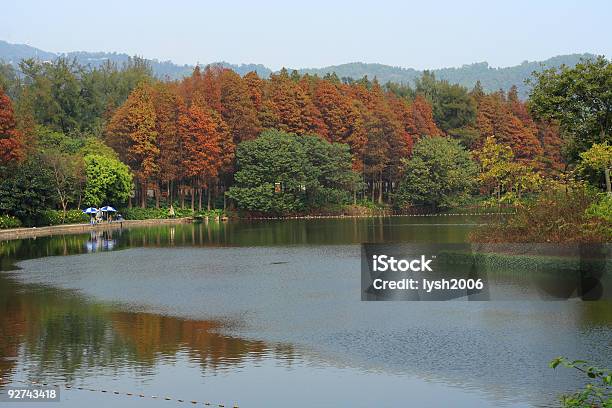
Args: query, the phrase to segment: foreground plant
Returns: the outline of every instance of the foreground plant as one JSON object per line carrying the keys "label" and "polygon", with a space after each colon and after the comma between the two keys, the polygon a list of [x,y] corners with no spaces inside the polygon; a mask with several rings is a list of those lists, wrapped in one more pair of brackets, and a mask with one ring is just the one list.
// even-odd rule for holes
{"label": "foreground plant", "polygon": [[584,374],[588,377],[590,382],[581,390],[569,395],[565,395],[561,396],[562,406],[568,408],[608,408],[612,407],[612,370],[598,368],[594,366],[589,366],[587,362],[582,360],[575,360],[571,361],[563,357],[557,357],[550,362],[549,366],[554,369],[560,365],[577,370]]}

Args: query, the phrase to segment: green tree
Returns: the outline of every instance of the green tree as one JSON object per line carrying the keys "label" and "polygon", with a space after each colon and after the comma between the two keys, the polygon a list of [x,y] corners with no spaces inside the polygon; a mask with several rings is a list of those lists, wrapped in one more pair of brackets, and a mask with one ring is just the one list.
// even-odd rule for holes
{"label": "green tree", "polygon": [[55,190],[56,196],[62,210],[62,218],[66,218],[66,212],[70,204],[74,204],[78,207],[80,206],[82,194],[82,189],[85,179],[83,157],[77,154],[65,153],[56,148],[54,149],[46,149],[41,155],[41,160],[49,170],[52,176],[52,185]]}
{"label": "green tree", "polygon": [[0,168],[0,211],[17,217],[27,225],[31,225],[35,224],[38,217],[48,208],[55,206],[56,202],[56,195],[53,186],[53,177],[50,170],[46,167],[40,165],[40,159],[36,157],[31,157],[18,166]]}
{"label": "green tree", "polygon": [[558,69],[553,68],[534,74],[533,87],[530,94],[529,108],[539,118],[557,120],[566,134],[572,136],[570,146],[570,154],[573,159],[577,159],[579,154],[589,149],[593,143],[612,142],[612,62],[601,56],[594,60],[586,60],[582,61],[572,68],[564,66]]}
{"label": "green tree", "polygon": [[133,186],[132,174],[126,165],[114,158],[100,155],[91,154],[84,157],[86,173],[86,184],[84,194],[84,202],[89,205],[99,206],[103,204],[109,204],[117,206],[126,203],[130,196]]}
{"label": "green tree", "polygon": [[475,99],[471,96],[466,88],[457,84],[451,84],[447,81],[440,81],[436,79],[433,73],[425,71],[420,79],[415,80],[416,86],[416,93],[424,95],[432,105],[434,118],[437,126],[447,134],[458,133],[465,133],[461,129],[474,125],[476,118],[476,104]]}
{"label": "green tree", "polygon": [[612,189],[610,177],[610,171],[612,167],[612,146],[608,144],[608,141],[603,143],[594,143],[590,149],[580,154],[582,161],[582,166],[604,172],[606,190],[608,194],[612,194]]}
{"label": "green tree", "polygon": [[235,185],[228,191],[227,196],[235,200],[241,209],[266,213],[281,214],[299,212],[329,204],[338,204],[348,199],[348,193],[356,188],[357,175],[351,171],[351,157],[347,145],[330,143],[315,136],[300,136],[275,130],[264,131],[257,139],[240,143],[237,148],[236,157],[238,170],[235,175]]}
{"label": "green tree", "polygon": [[306,188],[308,208],[319,208],[329,204],[337,204],[344,203],[350,200],[350,193],[354,193],[358,188],[360,181],[359,175],[352,168],[352,156],[348,144],[331,143],[318,136],[306,135],[298,138],[307,153],[310,167],[316,180],[315,184],[308,186]]}
{"label": "green tree", "polygon": [[491,136],[486,139],[483,148],[476,152],[476,157],[480,165],[480,172],[478,176],[478,180],[482,188],[488,193],[493,195],[498,202],[503,201],[509,201],[513,202],[521,198],[525,192],[538,190],[542,182],[542,177],[532,168],[524,163],[515,161],[513,152],[510,147],[497,143],[495,137]]}
{"label": "green tree", "polygon": [[439,137],[431,138],[427,137],[422,139],[414,145],[412,158],[405,160],[403,170],[404,174],[395,196],[396,205],[402,208],[410,206],[429,206],[435,209],[441,209],[459,205],[466,199],[474,188],[478,170],[470,154],[455,140]]}

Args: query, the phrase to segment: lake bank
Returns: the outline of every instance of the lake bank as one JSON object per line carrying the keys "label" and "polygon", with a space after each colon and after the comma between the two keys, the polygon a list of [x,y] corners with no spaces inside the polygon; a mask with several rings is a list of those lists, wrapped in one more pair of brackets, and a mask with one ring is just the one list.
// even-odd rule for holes
{"label": "lake bank", "polygon": [[12,240],[66,234],[76,234],[94,231],[112,230],[137,226],[163,225],[168,224],[176,224],[192,222],[194,220],[190,217],[182,218],[155,219],[137,220],[126,220],[119,222],[105,223],[92,225],[90,224],[68,224],[38,227],[28,227],[0,230],[0,241],[7,240]]}

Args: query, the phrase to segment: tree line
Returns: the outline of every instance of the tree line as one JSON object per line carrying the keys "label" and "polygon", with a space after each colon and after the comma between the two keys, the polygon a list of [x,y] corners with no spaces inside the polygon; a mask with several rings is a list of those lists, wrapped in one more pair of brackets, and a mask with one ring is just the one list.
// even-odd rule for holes
{"label": "tree line", "polygon": [[[520,100],[515,86],[508,92],[485,93],[478,82],[472,90],[440,80],[426,71],[413,87],[389,83],[382,85],[375,79],[340,79],[333,74],[321,77],[284,70],[261,79],[254,71],[243,76],[222,67],[195,68],[191,76],[177,81],[155,79],[145,61],[134,58],[122,67],[109,63],[93,69],[62,58],[51,63],[23,60],[18,73],[7,65],[0,65],[0,156],[4,176],[0,189],[0,210],[20,217],[34,212],[36,207],[55,206],[61,208],[108,203],[119,205],[159,206],[171,203],[196,210],[231,205],[251,211],[282,213],[311,210],[326,205],[369,201],[378,204],[448,206],[458,197],[477,192],[494,196],[519,195],[539,184],[532,176],[557,177],[593,143],[566,142],[567,136],[578,132],[547,103],[549,70],[540,73],[530,101]],[[606,70],[610,62],[599,60],[585,65]],[[607,123],[593,141],[608,138]],[[23,182],[31,186],[30,193],[16,191]]]}

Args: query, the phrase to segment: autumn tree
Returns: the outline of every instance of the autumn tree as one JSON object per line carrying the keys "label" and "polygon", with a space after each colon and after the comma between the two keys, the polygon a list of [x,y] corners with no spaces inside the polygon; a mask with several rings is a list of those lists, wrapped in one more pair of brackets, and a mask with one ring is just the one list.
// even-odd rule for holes
{"label": "autumn tree", "polygon": [[210,112],[204,108],[194,104],[179,114],[178,129],[184,152],[182,158],[182,165],[186,176],[192,180],[191,208],[195,211],[195,190],[199,193],[198,209],[202,210],[202,187],[210,188],[213,181],[218,175],[222,164],[221,136]]}
{"label": "autumn tree", "polygon": [[283,70],[278,74],[271,76],[268,93],[269,102],[268,106],[272,111],[268,116],[275,118],[277,123],[269,123],[278,129],[297,134],[313,133],[325,136],[327,132],[319,111],[313,104],[306,91],[290,78],[286,70]]}
{"label": "autumn tree", "polygon": [[409,150],[407,146],[407,139],[400,123],[389,105],[381,88],[375,80],[368,91],[367,84],[362,83],[354,85],[354,95],[360,101],[361,111],[363,117],[367,140],[364,150],[363,160],[364,166],[364,175],[369,182],[371,187],[370,191],[372,201],[383,202],[384,192],[389,190],[393,182],[397,180],[401,172],[399,157],[407,157]]}
{"label": "autumn tree", "polygon": [[249,140],[255,138],[260,131],[260,125],[258,120],[256,107],[252,98],[250,89],[245,80],[232,70],[226,69],[220,74],[220,98],[221,108],[220,113],[225,123],[229,128],[233,142],[237,144],[245,140]]}
{"label": "autumn tree", "polygon": [[433,137],[442,135],[441,131],[437,126],[434,120],[432,108],[423,95],[417,95],[411,105],[411,113],[412,117],[411,124],[413,127],[410,131],[410,133],[413,137],[418,138],[425,136]]}
{"label": "autumn tree", "polygon": [[561,134],[559,126],[554,122],[543,120],[537,123],[538,138],[543,151],[541,159],[540,159],[543,170],[552,175],[557,174],[564,170],[566,166],[563,153],[565,144]]}
{"label": "autumn tree", "polygon": [[0,87],[0,165],[21,160],[24,156],[21,133],[17,129],[12,105],[11,101]]}
{"label": "autumn tree", "polygon": [[481,146],[486,138],[494,136],[497,142],[505,145],[511,148],[515,155],[516,159],[526,161],[533,161],[543,154],[542,148],[537,136],[538,130],[528,114],[521,108],[516,99],[508,102],[502,93],[498,92],[496,93],[479,97],[477,118],[476,122],[478,130],[482,139],[476,146]]}
{"label": "autumn tree", "polygon": [[[155,126],[157,134],[157,145],[159,149],[159,153],[157,163],[159,170],[159,178],[161,182],[166,184],[166,192],[170,202],[173,202],[173,183],[180,179],[182,174],[181,161],[182,147],[181,140],[178,133],[178,125],[179,113],[183,107],[183,102],[174,89],[174,88],[162,83],[156,85],[154,94],[155,108]],[[159,207],[160,186],[156,183],[156,206]]]}
{"label": "autumn tree", "polygon": [[157,144],[158,132],[156,123],[157,119],[154,102],[154,88],[150,85],[144,82],[132,92],[125,103],[116,111],[106,129],[106,136],[108,144],[118,152],[121,158],[130,168],[134,173],[140,185],[140,200],[142,208],[146,207],[148,183],[156,177],[159,171],[158,158],[160,150]]}

